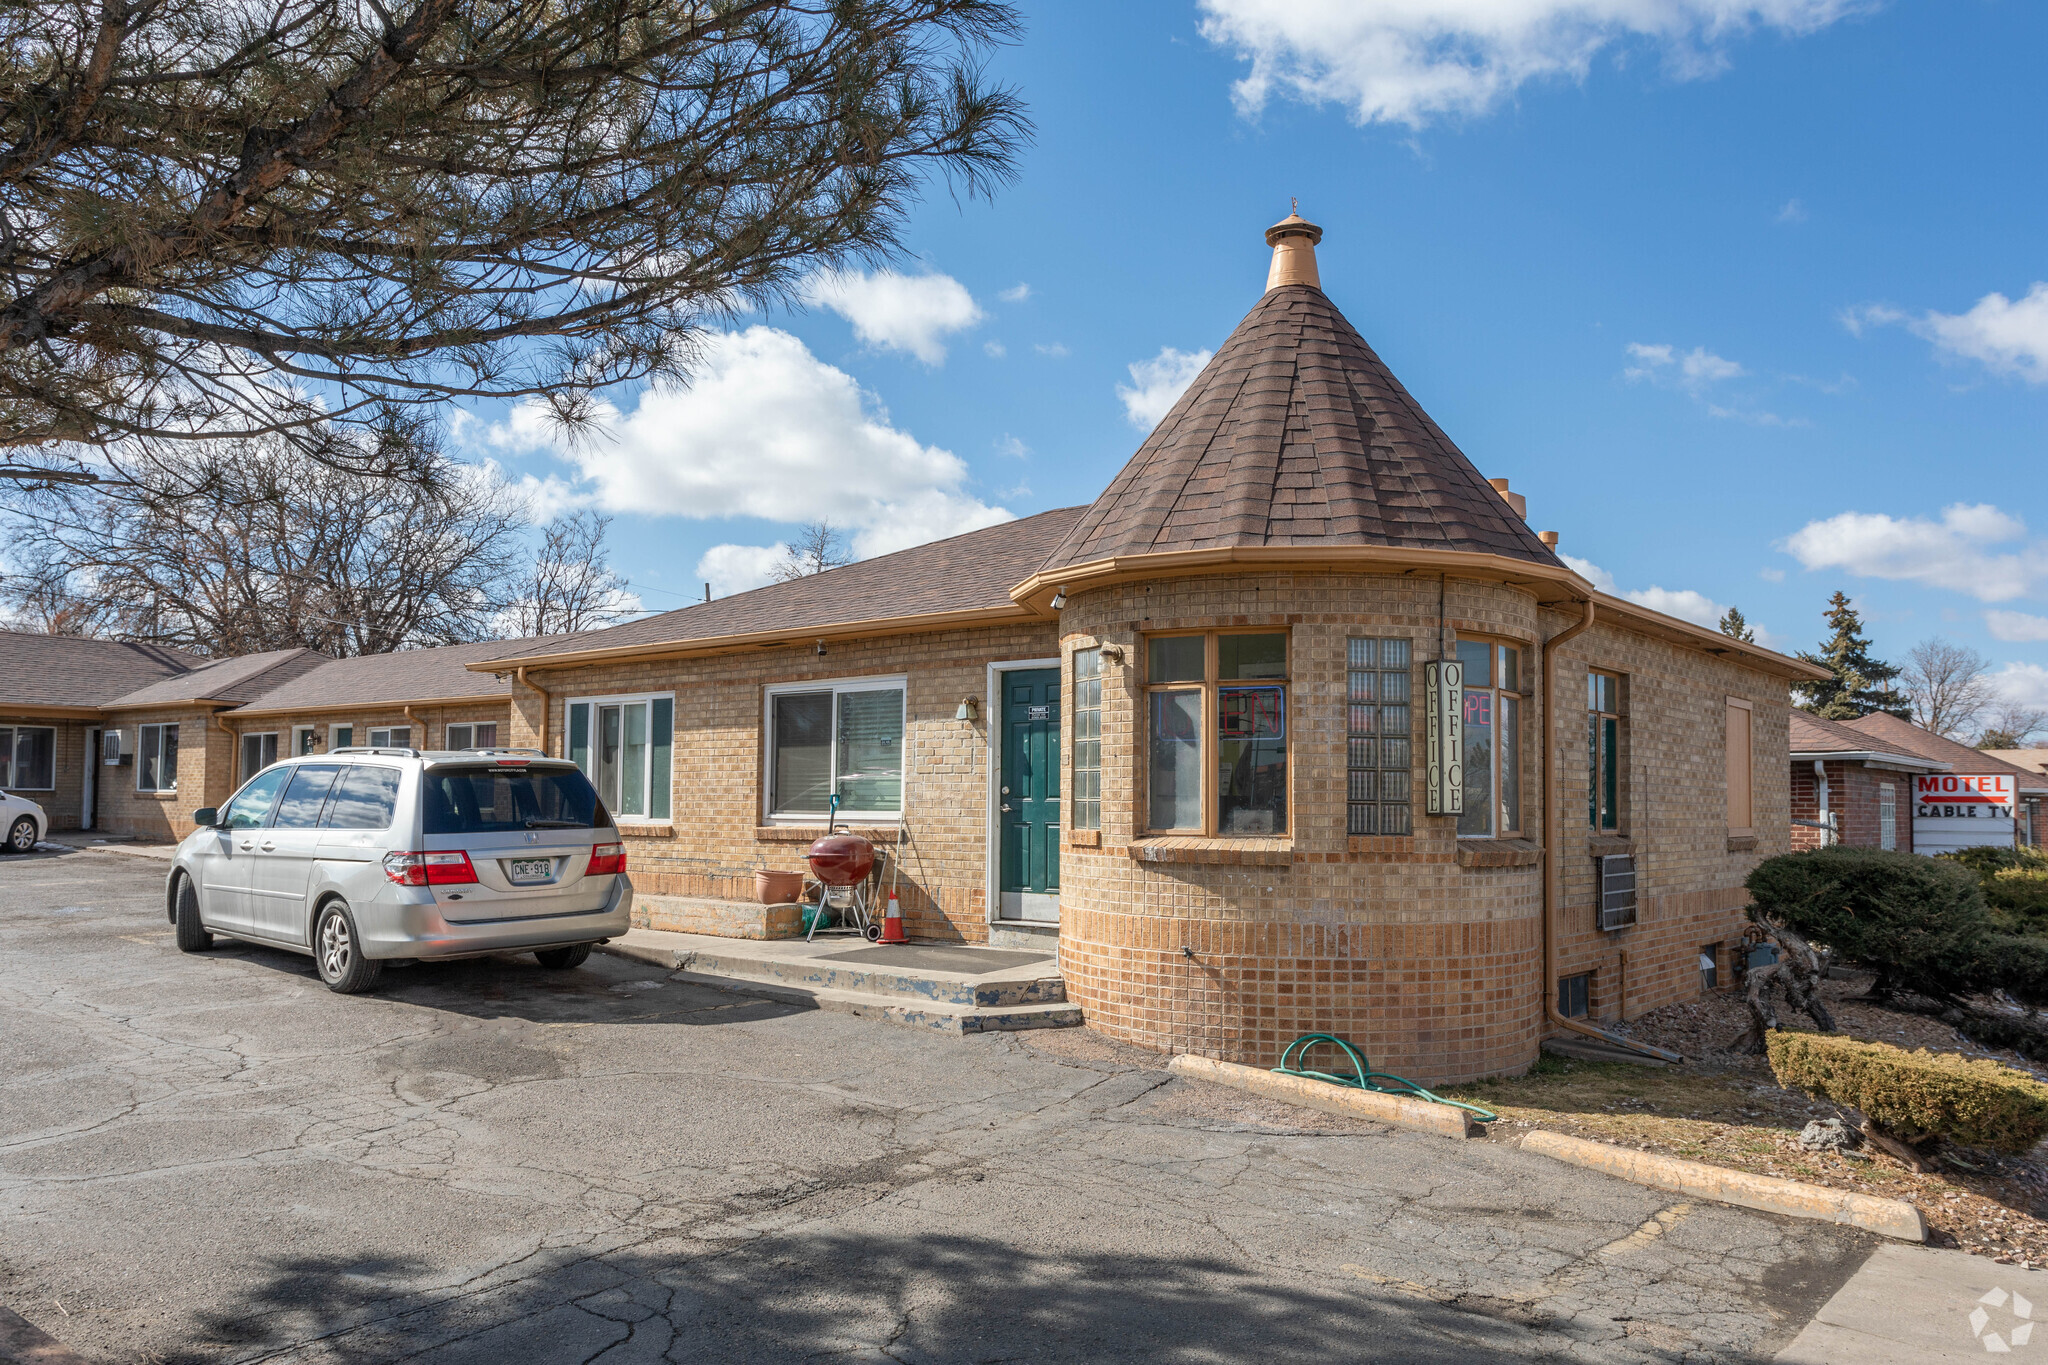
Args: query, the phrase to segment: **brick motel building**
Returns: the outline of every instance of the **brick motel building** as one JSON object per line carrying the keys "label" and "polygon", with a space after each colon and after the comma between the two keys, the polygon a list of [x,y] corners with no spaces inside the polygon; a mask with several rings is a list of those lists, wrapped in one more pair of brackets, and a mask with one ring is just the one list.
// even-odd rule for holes
{"label": "brick motel building", "polygon": [[2012,786],[2011,829],[1987,821],[1986,837],[1965,837],[1962,842],[1989,842],[2041,847],[2048,839],[2048,773],[2023,761],[2042,762],[2045,751],[1988,751],[1971,748],[1885,712],[1847,721],[1831,721],[1794,711],[1790,725],[1792,845],[1796,849],[1820,847],[1831,838],[1845,846],[1933,853],[1955,843],[1953,837],[1915,826],[1924,803],[1916,799],[1916,779],[1941,775],[2003,778]]}
{"label": "brick motel building", "polygon": [[1545,1034],[1697,996],[1703,950],[1724,964],[1743,927],[1744,877],[1760,858],[1789,850],[1788,686],[1821,675],[1808,665],[1594,591],[1527,524],[1505,480],[1490,483],[1427,416],[1319,288],[1316,227],[1294,216],[1273,227],[1267,292],[1097,501],[468,665],[510,685],[509,741],[583,763],[627,834],[644,923],[656,928],[747,935],[792,933],[795,920],[750,903],[755,869],[797,870],[838,796],[841,821],[900,855],[898,889],[913,938],[1056,948],[1069,996],[1097,1029],[1144,1046],[1270,1066],[1296,1034],[1323,1029],[1354,1039],[1382,1068],[1431,1082],[1522,1070]]}

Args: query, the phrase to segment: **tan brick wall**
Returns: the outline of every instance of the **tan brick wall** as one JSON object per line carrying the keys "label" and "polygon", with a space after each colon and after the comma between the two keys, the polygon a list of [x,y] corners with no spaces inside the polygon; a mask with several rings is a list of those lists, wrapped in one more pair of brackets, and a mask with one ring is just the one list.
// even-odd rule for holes
{"label": "tan brick wall", "polygon": [[191,814],[199,808],[222,804],[233,792],[233,740],[214,725],[214,710],[187,706],[110,714],[105,726],[122,730],[129,748],[134,750],[141,725],[172,722],[179,725],[178,788],[172,793],[137,792],[137,765],[100,768],[100,827],[110,832],[132,834],[151,839],[180,840],[195,827]]}
{"label": "tan brick wall", "polygon": [[31,727],[53,729],[54,787],[49,789],[7,788],[9,792],[34,802],[44,809],[51,830],[71,830],[79,828],[81,817],[86,760],[88,722],[32,716],[11,717],[0,712],[0,727]]}
{"label": "tan brick wall", "polygon": [[[1412,639],[1416,697],[1424,663],[1438,656],[1439,586],[1436,580],[1304,573],[1190,578],[1073,594],[1062,617],[1063,649],[1121,644],[1127,663],[1106,669],[1103,721],[1103,825],[1098,848],[1068,847],[1063,858],[1061,957],[1070,991],[1095,1027],[1143,1045],[1272,1066],[1285,1042],[1306,1031],[1332,1031],[1353,1040],[1381,1067],[1425,1082],[1525,1068],[1542,1033],[1541,870],[1523,851],[1488,847],[1506,866],[1473,866],[1480,843],[1456,839],[1454,819],[1421,814],[1421,702],[1413,710],[1418,763],[1414,837],[1352,839],[1345,834],[1344,714],[1346,638],[1394,634]],[[1742,876],[1785,839],[1785,686],[1739,666],[1607,626],[1570,641],[1558,656],[1562,893],[1557,919],[1561,973],[1596,970],[1596,1008],[1617,1012],[1619,952],[1628,951],[1630,1013],[1698,994],[1697,947],[1739,933]],[[1142,635],[1152,630],[1266,625],[1291,630],[1291,835],[1239,856],[1228,841],[1175,840],[1179,852],[1132,857],[1142,790]],[[1586,790],[1584,671],[1591,664],[1624,672],[1631,688],[1630,813],[1643,865],[1644,902],[1638,927],[1604,935],[1593,926],[1592,867],[1584,821]],[[1728,694],[1754,701],[1759,851],[1730,853],[1725,822],[1721,719]],[[1536,643],[1540,618],[1533,599],[1516,589],[1453,581],[1442,586],[1446,629]],[[1543,839],[1537,707],[1528,705],[1522,741],[1525,839]],[[1543,612],[1540,636],[1560,632],[1571,619]],[[1534,694],[1541,677],[1532,651],[1524,691]]]}
{"label": "tan brick wall", "polygon": [[[367,745],[370,727],[411,726],[413,747],[424,749],[443,747],[448,724],[495,722],[499,725],[499,745],[510,745],[510,699],[498,699],[451,705],[410,707],[410,717],[403,706],[367,706],[346,711],[323,711],[274,716],[246,717],[230,714],[227,721],[236,731],[237,768],[242,734],[273,732],[278,735],[278,757],[291,757],[294,730],[309,725],[316,731],[316,753],[326,752],[332,727],[339,725],[354,726],[354,744]],[[237,772],[237,784],[250,775]]]}
{"label": "tan brick wall", "polygon": [[[802,871],[804,847],[823,829],[763,829],[764,689],[774,684],[900,674],[906,676],[906,835],[898,892],[908,934],[933,941],[986,942],[988,717],[969,722],[954,719],[961,697],[986,698],[988,663],[1056,656],[1056,628],[1046,622],[829,644],[822,659],[811,642],[741,655],[530,672],[530,681],[547,692],[548,752],[565,754],[564,709],[570,698],[673,691],[676,699],[671,822],[627,829],[629,866],[638,890],[654,895],[751,900],[756,867]],[[542,706],[540,692],[514,683],[509,744],[536,745]],[[862,830],[886,848],[897,838],[893,827]]]}

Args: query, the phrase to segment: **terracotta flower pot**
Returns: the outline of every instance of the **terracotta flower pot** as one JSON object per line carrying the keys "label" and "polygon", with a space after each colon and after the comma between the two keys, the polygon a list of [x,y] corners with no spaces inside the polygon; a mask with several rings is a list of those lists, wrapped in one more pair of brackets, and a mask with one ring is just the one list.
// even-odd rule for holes
{"label": "terracotta flower pot", "polygon": [[798,900],[802,892],[804,876],[799,872],[786,872],[760,869],[755,874],[755,889],[757,900],[764,905],[790,904]]}

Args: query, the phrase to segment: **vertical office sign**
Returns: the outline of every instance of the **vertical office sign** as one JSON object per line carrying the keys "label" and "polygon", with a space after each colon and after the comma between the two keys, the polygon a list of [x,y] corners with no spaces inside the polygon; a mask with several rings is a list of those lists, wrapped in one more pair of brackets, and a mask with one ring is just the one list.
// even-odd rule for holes
{"label": "vertical office sign", "polygon": [[1462,665],[1454,660],[1425,664],[1426,716],[1426,813],[1433,815],[1453,815],[1463,813],[1463,774],[1462,770],[1463,728]]}

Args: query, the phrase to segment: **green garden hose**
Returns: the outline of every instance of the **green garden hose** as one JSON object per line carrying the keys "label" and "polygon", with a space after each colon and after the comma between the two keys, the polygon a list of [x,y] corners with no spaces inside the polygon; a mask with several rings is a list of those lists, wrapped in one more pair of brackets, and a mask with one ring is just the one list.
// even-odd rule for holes
{"label": "green garden hose", "polygon": [[[1338,1085],[1421,1099],[1466,1110],[1482,1123],[1496,1122],[1499,1115],[1478,1106],[1441,1097],[1400,1076],[1370,1071],[1367,1061],[1348,1042],[1328,1033],[1310,1033],[1297,1038],[1283,1052],[1280,1064],[1273,1069],[1275,1073],[1317,1079]],[[1350,1078],[1307,1068],[1301,1064],[1312,1047],[1325,1043],[1336,1046],[1351,1060],[1355,1075]]]}

